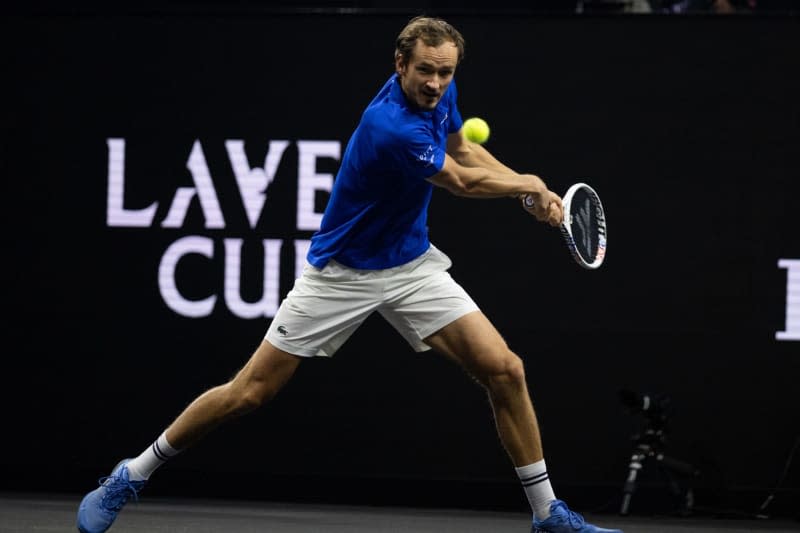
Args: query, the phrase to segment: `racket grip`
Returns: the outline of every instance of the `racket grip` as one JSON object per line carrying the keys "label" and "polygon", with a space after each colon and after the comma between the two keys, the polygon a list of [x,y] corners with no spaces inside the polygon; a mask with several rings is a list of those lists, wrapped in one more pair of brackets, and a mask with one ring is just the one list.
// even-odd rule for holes
{"label": "racket grip", "polygon": [[527,209],[533,209],[535,205],[534,197],[530,194],[526,194],[522,196],[522,202],[523,206]]}

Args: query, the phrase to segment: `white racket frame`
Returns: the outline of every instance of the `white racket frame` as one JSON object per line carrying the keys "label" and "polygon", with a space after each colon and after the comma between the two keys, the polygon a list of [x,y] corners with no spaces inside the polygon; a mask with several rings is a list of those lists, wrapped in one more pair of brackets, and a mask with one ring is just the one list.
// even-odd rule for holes
{"label": "white racket frame", "polygon": [[[570,186],[562,198],[562,202],[564,210],[564,219],[561,224],[560,229],[572,256],[579,265],[587,269],[596,269],[600,267],[605,259],[607,242],[607,228],[605,214],[600,198],[596,191],[586,183],[579,182]],[[598,231],[597,240],[598,244],[596,257],[592,260],[585,258],[578,252],[572,230],[573,221],[570,212],[570,206],[576,192],[581,189],[589,193],[590,201],[595,205],[595,216],[598,227]]]}

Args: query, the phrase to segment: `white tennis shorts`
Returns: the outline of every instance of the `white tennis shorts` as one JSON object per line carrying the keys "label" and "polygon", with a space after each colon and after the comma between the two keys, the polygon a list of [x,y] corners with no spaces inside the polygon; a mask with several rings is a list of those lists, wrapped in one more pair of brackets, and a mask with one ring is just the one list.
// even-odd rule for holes
{"label": "white tennis shorts", "polygon": [[291,290],[281,304],[265,336],[268,341],[281,350],[303,357],[322,356],[331,357],[370,314],[377,311],[419,352],[431,349],[423,340],[448,324],[470,312],[478,310],[478,306],[460,285],[446,272],[452,265],[450,258],[432,245],[423,255],[403,265],[383,270],[363,270],[350,268],[331,260],[322,270],[307,264]]}

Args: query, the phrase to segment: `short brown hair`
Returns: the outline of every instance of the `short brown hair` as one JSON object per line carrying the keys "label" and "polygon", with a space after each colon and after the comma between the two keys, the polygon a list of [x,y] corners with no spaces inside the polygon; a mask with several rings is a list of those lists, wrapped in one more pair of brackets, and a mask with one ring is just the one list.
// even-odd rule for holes
{"label": "short brown hair", "polygon": [[396,42],[395,59],[402,55],[404,61],[408,62],[418,39],[422,40],[425,45],[437,47],[448,41],[454,43],[458,51],[458,63],[464,58],[465,44],[463,36],[451,25],[442,19],[424,16],[417,16],[409,21],[397,37]]}

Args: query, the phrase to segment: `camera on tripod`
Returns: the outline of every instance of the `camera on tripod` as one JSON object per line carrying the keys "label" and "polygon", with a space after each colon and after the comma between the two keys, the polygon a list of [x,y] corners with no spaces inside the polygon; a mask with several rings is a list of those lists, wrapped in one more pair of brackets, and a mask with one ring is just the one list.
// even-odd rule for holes
{"label": "camera on tripod", "polygon": [[654,395],[637,393],[627,389],[623,389],[618,392],[620,400],[632,414],[639,414],[644,416],[646,424],[644,430],[632,436],[634,447],[629,464],[629,471],[623,489],[623,496],[620,513],[624,515],[628,514],[632,497],[637,488],[637,480],[646,463],[652,462],[656,464],[678,504],[680,514],[690,514],[694,503],[692,479],[698,476],[699,472],[693,465],[665,454],[666,442],[667,422],[671,414],[671,399],[665,395]]}
{"label": "camera on tripod", "polygon": [[627,407],[632,414],[642,414],[651,422],[656,423],[659,427],[663,427],[666,423],[670,414],[671,401],[669,397],[663,394],[653,395],[637,393],[627,389],[621,389],[619,392],[620,401]]}

